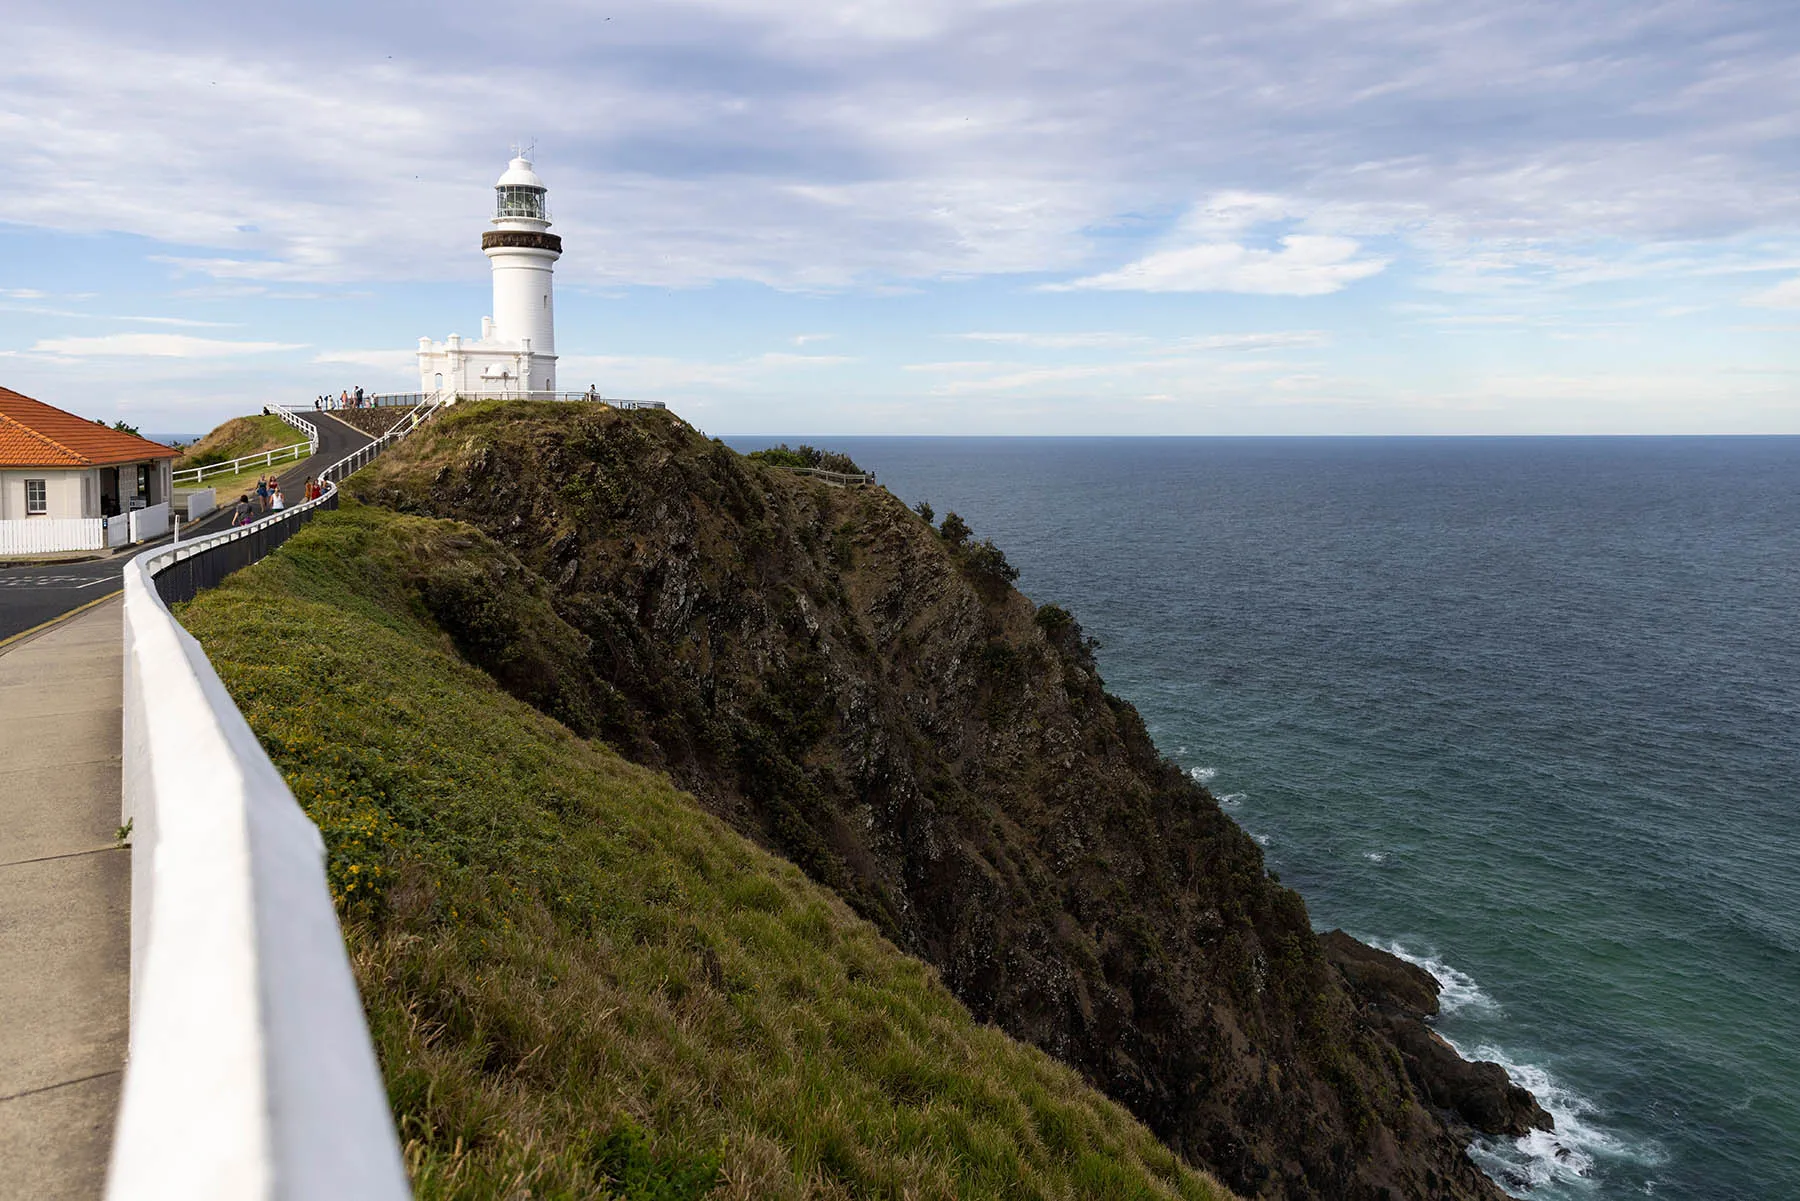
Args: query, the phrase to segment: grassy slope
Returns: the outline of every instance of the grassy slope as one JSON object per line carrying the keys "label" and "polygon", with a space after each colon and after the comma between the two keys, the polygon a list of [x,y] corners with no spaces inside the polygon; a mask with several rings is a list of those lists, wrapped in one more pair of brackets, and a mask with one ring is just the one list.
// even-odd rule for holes
{"label": "grassy slope", "polygon": [[[414,598],[421,579],[502,555],[470,527],[351,506],[315,521],[274,556],[189,605],[182,614],[331,846],[330,876],[420,1197],[469,1197],[1225,1197],[1223,1190],[1186,1167],[1122,1110],[1047,1056],[975,1023],[926,966],[902,955],[827,891],[731,831],[667,782],[513,700],[456,655]],[[529,610],[539,599],[497,600]]]}
{"label": "grassy slope", "polygon": [[193,466],[193,460],[209,454],[218,455],[211,462],[226,461],[270,449],[278,449],[305,440],[305,436],[278,416],[254,415],[229,419],[192,446],[176,464],[174,469],[181,470]]}

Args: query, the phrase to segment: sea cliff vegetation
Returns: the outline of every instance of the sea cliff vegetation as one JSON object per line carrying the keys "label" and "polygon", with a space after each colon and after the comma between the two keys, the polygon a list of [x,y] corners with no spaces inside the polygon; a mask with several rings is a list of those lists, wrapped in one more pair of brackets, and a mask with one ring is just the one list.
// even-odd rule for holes
{"label": "sea cliff vegetation", "polygon": [[[1003,552],[950,513],[937,525],[880,489],[838,489],[796,473],[785,456],[742,457],[664,413],[513,402],[459,405],[351,481],[360,503],[326,518],[185,614],[332,847],[332,878],[422,1194],[717,1196],[1206,1196],[1202,1167],[1242,1196],[1301,1198],[1499,1197],[1462,1150],[1473,1129],[1518,1133],[1547,1119],[1497,1068],[1463,1064],[1425,1025],[1435,990],[1351,939],[1322,944],[1299,897],[1268,876],[1257,845],[1152,745],[1134,708],[1106,692],[1076,617],[1018,594]],[[752,875],[780,893],[773,910],[740,893]]]}
{"label": "sea cliff vegetation", "polygon": [[[430,615],[431,598],[507,574],[524,584],[509,556],[468,526],[354,506],[319,518],[275,554],[180,611],[329,845],[329,872],[418,1196],[425,1198],[988,1198],[1228,1198],[1068,1067],[972,1018],[926,965],[902,953],[824,887],[728,827],[669,782],[519,702],[464,660]],[[543,595],[524,585],[489,598],[491,619],[548,630],[555,620]]]}

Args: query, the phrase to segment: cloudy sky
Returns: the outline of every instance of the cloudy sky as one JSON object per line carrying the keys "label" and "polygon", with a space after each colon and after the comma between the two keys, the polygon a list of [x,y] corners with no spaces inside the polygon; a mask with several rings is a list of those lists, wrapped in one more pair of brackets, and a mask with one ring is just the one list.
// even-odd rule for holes
{"label": "cloudy sky", "polygon": [[469,3],[9,0],[0,115],[0,386],[160,432],[200,431],[229,414],[350,386],[413,389],[419,335],[476,334],[490,298],[479,238],[512,143],[532,140],[566,250],[556,274],[561,383],[668,402],[708,433],[1393,433],[1800,432],[1800,7],[1787,0],[710,0]]}

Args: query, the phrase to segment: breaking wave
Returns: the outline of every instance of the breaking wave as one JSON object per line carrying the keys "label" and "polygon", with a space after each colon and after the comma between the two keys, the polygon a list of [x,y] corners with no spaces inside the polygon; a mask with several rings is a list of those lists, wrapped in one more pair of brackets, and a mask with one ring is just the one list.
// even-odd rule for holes
{"label": "breaking wave", "polygon": [[1434,977],[1440,985],[1439,1001],[1441,1014],[1448,1016],[1464,1011],[1495,1012],[1500,1008],[1495,1001],[1479,987],[1473,978],[1435,957],[1413,954],[1397,943],[1373,944],[1403,960],[1423,969]]}
{"label": "breaking wave", "polygon": [[[1631,1146],[1594,1123],[1599,1111],[1593,1103],[1540,1066],[1517,1061],[1502,1048],[1485,1040],[1466,1046],[1445,1035],[1445,1041],[1464,1058],[1498,1063],[1514,1083],[1529,1090],[1554,1120],[1554,1132],[1534,1131],[1519,1139],[1481,1137],[1468,1147],[1469,1156],[1491,1177],[1508,1190],[1529,1190],[1539,1197],[1580,1197],[1591,1193],[1596,1164],[1604,1160],[1630,1160],[1646,1164],[1660,1163],[1663,1157],[1655,1146]],[[1443,1015],[1497,1016],[1501,1006],[1469,976],[1432,955],[1416,955],[1397,944],[1387,943],[1382,948],[1430,973],[1440,984],[1440,1010]]]}

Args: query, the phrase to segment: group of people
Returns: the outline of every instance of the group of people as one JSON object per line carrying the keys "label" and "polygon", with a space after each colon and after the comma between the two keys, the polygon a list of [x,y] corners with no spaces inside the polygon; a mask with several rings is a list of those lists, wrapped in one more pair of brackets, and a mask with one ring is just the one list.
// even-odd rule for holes
{"label": "group of people", "polygon": [[[259,477],[254,492],[242,494],[234,506],[230,524],[235,527],[250,524],[259,517],[285,509],[286,503],[278,478],[273,475]],[[317,477],[307,477],[303,489],[305,501],[316,500],[324,494],[324,481]]]}
{"label": "group of people", "polygon": [[321,395],[315,398],[315,411],[359,409],[367,407],[372,398],[361,385],[352,389],[343,390],[338,397],[334,398],[327,395]]}

